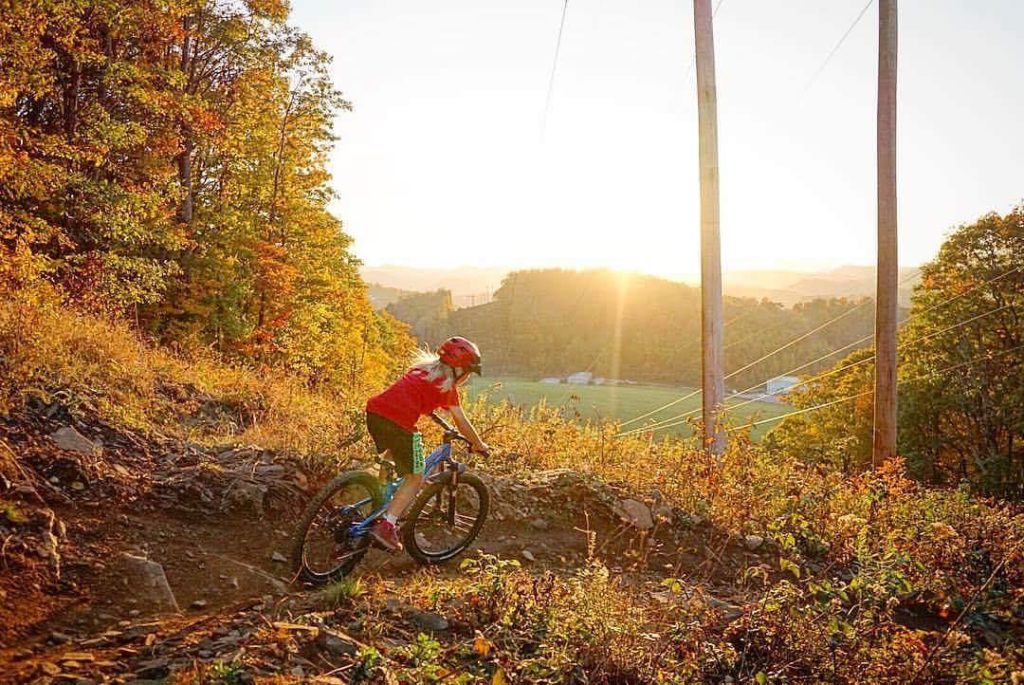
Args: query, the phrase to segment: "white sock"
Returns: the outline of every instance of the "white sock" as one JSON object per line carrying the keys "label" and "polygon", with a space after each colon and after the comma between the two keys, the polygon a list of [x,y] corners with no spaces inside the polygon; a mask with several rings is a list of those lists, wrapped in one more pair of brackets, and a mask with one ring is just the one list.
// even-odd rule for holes
{"label": "white sock", "polygon": [[383,518],[387,521],[393,525],[395,525],[397,521],[397,517],[392,514],[393,513],[387,512],[389,513],[384,514]]}

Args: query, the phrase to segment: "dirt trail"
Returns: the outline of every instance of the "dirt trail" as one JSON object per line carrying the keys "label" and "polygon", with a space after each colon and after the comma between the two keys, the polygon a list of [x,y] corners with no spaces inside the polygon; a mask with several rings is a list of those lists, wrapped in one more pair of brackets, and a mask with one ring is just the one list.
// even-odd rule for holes
{"label": "dirt trail", "polygon": [[[19,525],[7,521],[7,574],[0,580],[6,621],[0,639],[0,682],[128,682],[163,677],[197,664],[229,661],[243,652],[266,650],[267,673],[281,667],[308,673],[325,648],[284,658],[274,654],[275,640],[255,637],[269,629],[303,632],[301,628],[273,628],[298,613],[316,611],[316,598],[291,584],[287,561],[292,528],[305,501],[317,487],[297,465],[254,448],[206,450],[190,445],[149,443],[99,424],[79,422],[74,426],[104,451],[59,448],[51,436],[66,425],[57,417],[33,414],[0,425],[0,438],[17,450],[36,479],[27,482],[46,504],[26,495],[17,504],[28,514]],[[615,570],[656,576],[698,572],[709,558],[692,553],[707,542],[710,531],[659,501],[657,494],[643,498],[567,471],[535,473],[530,479],[487,478],[494,497],[491,516],[473,549],[518,560],[533,568],[568,572],[584,564],[589,554],[599,557]],[[458,574],[458,564],[423,572],[407,555],[371,550],[356,575],[398,577],[422,572]]]}

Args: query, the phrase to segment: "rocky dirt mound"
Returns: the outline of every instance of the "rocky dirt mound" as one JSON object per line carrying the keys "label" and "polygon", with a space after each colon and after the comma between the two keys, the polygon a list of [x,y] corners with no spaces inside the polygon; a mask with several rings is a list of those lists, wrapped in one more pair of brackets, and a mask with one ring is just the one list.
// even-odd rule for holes
{"label": "rocky dirt mound", "polygon": [[[373,550],[356,572],[380,592],[358,612],[350,606],[324,612],[324,596],[291,586],[285,555],[293,524],[306,500],[320,484],[293,461],[254,447],[209,448],[170,440],[148,439],[92,419],[73,418],[59,406],[39,406],[0,421],[0,447],[9,454],[0,483],[0,565],[0,665],[16,681],[127,682],[193,674],[196,683],[226,678],[235,683],[270,674],[332,682],[358,662],[353,655],[370,647],[384,655],[402,652],[424,630],[464,639],[476,629],[458,622],[473,607],[452,606],[446,616],[403,603],[385,578],[459,577],[459,564],[422,571],[406,557]],[[652,585],[651,602],[677,601],[678,596],[660,597],[662,577],[688,575],[705,584],[737,554],[751,555],[742,543],[719,535],[700,519],[667,504],[658,492],[639,493],[573,471],[535,472],[522,479],[484,476],[493,494],[493,512],[473,552],[516,559],[534,574],[572,574],[597,559],[636,586]],[[707,601],[735,619],[740,611],[730,602],[709,596]],[[375,627],[364,627],[369,614]]]}
{"label": "rocky dirt mound", "polygon": [[65,620],[72,606],[93,605],[98,595],[122,596],[125,587],[108,587],[108,577],[131,577],[122,568],[134,564],[125,554],[145,560],[149,555],[165,556],[167,564],[197,567],[197,547],[223,536],[244,549],[248,538],[262,550],[274,547],[277,532],[259,521],[265,515],[293,510],[303,502],[307,479],[297,464],[256,448],[205,449],[201,446],[169,440],[147,439],[128,431],[116,430],[95,417],[74,418],[60,405],[38,405],[0,419],[0,451],[6,456],[0,475],[0,643],[5,646],[54,621]]}

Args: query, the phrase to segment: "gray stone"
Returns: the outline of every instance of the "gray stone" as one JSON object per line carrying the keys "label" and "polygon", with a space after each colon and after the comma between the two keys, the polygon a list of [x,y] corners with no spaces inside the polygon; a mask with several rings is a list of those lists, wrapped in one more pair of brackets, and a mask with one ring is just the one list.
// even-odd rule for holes
{"label": "gray stone", "polygon": [[409,620],[418,627],[428,630],[438,632],[447,630],[449,626],[449,621],[444,617],[436,613],[414,610],[409,613]]}
{"label": "gray stone", "polygon": [[204,609],[207,605],[207,601],[200,599],[194,601],[190,604],[190,608],[195,609]]}
{"label": "gray stone", "polygon": [[624,499],[618,503],[617,512],[622,519],[639,530],[648,530],[654,527],[654,523],[650,508],[646,504],[634,499]]}
{"label": "gray stone", "polygon": [[167,677],[169,674],[168,660],[164,658],[159,658],[153,660],[141,663],[136,666],[135,676],[139,679],[146,680],[160,680]]}
{"label": "gray stone", "polygon": [[334,656],[353,656],[357,654],[358,648],[353,642],[331,631],[325,629],[321,629],[317,637],[317,643],[320,649]]}
{"label": "gray stone", "polygon": [[272,555],[271,559],[275,562],[284,563],[288,563],[288,558],[280,552],[276,551]]}
{"label": "gray stone", "polygon": [[161,564],[145,558],[130,554],[124,552],[123,557],[129,576],[134,582],[130,583],[138,597],[146,603],[154,605],[159,609],[180,611],[177,601],[168,581],[164,570]]}
{"label": "gray stone", "polygon": [[708,604],[715,609],[728,621],[735,621],[743,615],[743,611],[741,607],[719,599],[712,596],[708,597]]}
{"label": "gray stone", "polygon": [[744,536],[744,545],[748,550],[755,551],[764,545],[764,538],[761,536],[751,534]]}
{"label": "gray stone", "polygon": [[102,449],[79,433],[74,427],[64,426],[53,433],[49,436],[57,445],[60,449],[92,455],[98,455],[102,453]]}
{"label": "gray stone", "polygon": [[542,518],[536,518],[530,521],[530,526],[535,529],[541,531],[545,531],[550,528],[550,524],[546,519]]}
{"label": "gray stone", "polygon": [[536,560],[535,556],[531,551],[527,549],[523,549],[521,552],[522,557],[528,561],[533,562],[537,561]]}

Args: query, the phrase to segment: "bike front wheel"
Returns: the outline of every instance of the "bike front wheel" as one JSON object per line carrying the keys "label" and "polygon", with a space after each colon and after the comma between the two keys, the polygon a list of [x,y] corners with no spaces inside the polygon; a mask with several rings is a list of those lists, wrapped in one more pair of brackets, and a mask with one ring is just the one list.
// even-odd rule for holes
{"label": "bike front wheel", "polygon": [[402,530],[403,543],[410,556],[421,564],[438,564],[448,561],[464,551],[477,537],[485,522],[489,510],[490,496],[487,487],[476,475],[467,473],[459,476],[456,483],[436,483],[429,486],[420,493],[410,510]]}
{"label": "bike front wheel", "polygon": [[366,553],[369,543],[368,535],[353,537],[350,533],[353,525],[363,520],[383,504],[379,481],[370,474],[360,471],[351,471],[340,474],[328,483],[310,502],[297,528],[291,559],[296,580],[313,585],[321,585],[338,580],[349,573]]}

